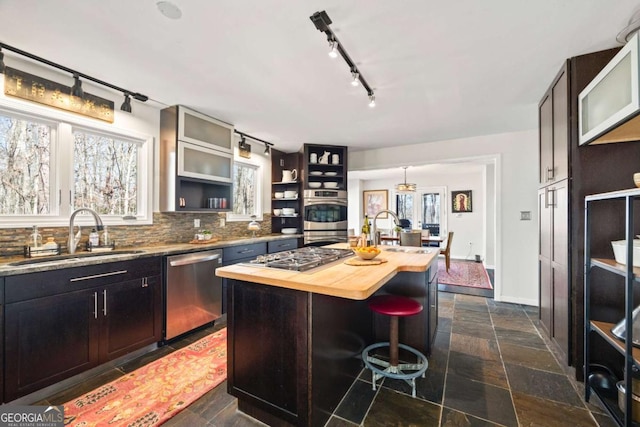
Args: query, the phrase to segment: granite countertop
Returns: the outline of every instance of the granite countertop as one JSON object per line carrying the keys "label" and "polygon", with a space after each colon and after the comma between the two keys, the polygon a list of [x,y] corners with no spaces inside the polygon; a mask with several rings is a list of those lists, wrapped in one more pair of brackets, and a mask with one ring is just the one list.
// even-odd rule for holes
{"label": "granite countertop", "polygon": [[[118,247],[113,251],[94,253],[79,251],[72,255],[66,254],[28,259],[20,256],[0,258],[0,276],[7,276],[90,265],[108,262],[122,261],[146,257],[171,255],[236,246],[296,238],[302,238],[301,234],[275,234],[253,238],[246,238],[219,240],[209,243],[196,244],[186,243],[180,243],[142,247]],[[13,265],[21,262],[25,264]]]}
{"label": "granite countertop", "polygon": [[[439,255],[439,251],[432,248],[378,246],[383,252],[377,257],[386,261],[378,265],[353,266],[344,263],[352,258],[343,259],[327,265],[310,270],[301,272],[241,264],[235,264],[215,269],[217,276],[254,283],[357,300],[363,300],[372,295],[399,272],[413,272],[417,273],[426,272]],[[329,246],[342,249],[349,248],[348,244],[340,243]]]}

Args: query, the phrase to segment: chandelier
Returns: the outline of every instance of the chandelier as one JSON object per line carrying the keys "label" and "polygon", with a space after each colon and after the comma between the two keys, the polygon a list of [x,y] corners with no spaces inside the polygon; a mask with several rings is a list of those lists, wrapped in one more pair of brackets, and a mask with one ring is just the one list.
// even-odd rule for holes
{"label": "chandelier", "polygon": [[396,184],[395,188],[396,192],[401,193],[409,193],[416,192],[416,184],[414,183],[407,183],[406,176],[406,171],[407,167],[403,167],[404,171],[404,182],[402,183]]}

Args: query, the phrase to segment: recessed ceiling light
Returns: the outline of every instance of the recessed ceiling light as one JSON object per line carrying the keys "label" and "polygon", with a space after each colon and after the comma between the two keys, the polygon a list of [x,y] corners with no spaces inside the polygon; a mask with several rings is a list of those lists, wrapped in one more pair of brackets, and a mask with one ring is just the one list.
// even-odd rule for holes
{"label": "recessed ceiling light", "polygon": [[172,19],[177,19],[181,18],[182,14],[181,10],[176,5],[171,2],[167,1],[160,1],[156,3],[156,4],[160,12],[166,17]]}

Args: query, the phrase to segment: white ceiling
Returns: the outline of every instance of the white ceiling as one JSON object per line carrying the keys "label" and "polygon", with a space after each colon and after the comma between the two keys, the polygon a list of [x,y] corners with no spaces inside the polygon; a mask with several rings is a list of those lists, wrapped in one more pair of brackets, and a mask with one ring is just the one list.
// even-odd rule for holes
{"label": "white ceiling", "polygon": [[[297,151],[303,143],[348,145],[352,151],[376,147],[402,145],[536,128],[538,102],[565,58],[617,46],[615,37],[640,5],[637,0],[473,0],[441,1],[337,0],[315,1],[273,0],[172,0],[182,11],[182,19],[172,21],[158,12],[155,0],[50,0],[0,0],[0,41],[129,90],[145,94],[154,100],[168,105],[182,104],[235,125],[237,130],[271,142],[281,151]],[[351,86],[349,69],[342,58],[329,59],[326,36],[318,31],[308,17],[324,9],[333,21],[331,27],[375,91],[377,106],[369,109],[365,89]],[[10,67],[12,53],[5,50],[5,61]]]}

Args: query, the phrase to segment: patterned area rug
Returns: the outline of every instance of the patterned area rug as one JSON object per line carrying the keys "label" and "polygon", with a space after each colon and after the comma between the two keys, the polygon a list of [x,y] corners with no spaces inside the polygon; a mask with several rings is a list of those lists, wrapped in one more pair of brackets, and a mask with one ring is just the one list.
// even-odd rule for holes
{"label": "patterned area rug", "polygon": [[81,427],[104,426],[131,426],[140,427],[157,426],[168,420],[204,394],[225,380],[227,372],[226,345],[226,327],[184,348],[176,351],[155,361],[64,405],[65,425]]}
{"label": "patterned area rug", "polygon": [[493,289],[486,270],[481,262],[451,260],[449,272],[447,274],[444,258],[439,258],[438,263],[438,283],[445,284],[485,289]]}

